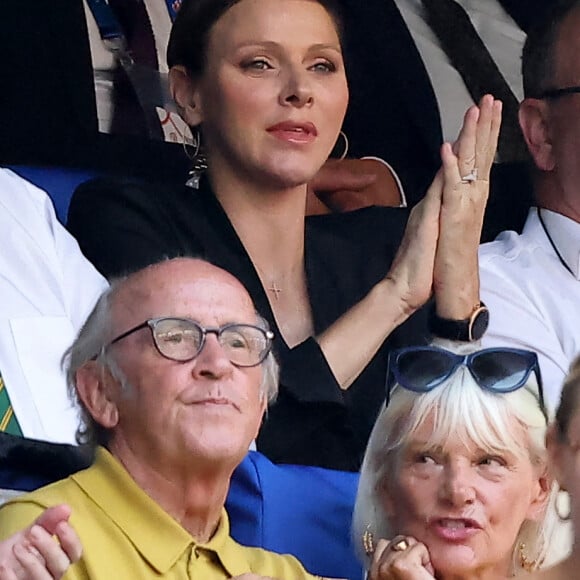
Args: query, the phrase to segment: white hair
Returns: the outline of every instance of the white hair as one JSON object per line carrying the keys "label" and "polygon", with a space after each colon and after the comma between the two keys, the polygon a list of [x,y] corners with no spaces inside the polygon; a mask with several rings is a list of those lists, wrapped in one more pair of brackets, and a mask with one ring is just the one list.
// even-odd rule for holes
{"label": "white hair", "polygon": [[[391,538],[399,532],[392,528],[381,497],[389,486],[381,485],[386,481],[393,481],[397,473],[399,456],[428,417],[433,420],[433,431],[429,442],[440,445],[454,438],[494,453],[510,451],[520,457],[527,457],[538,470],[546,469],[547,461],[545,443],[547,424],[538,402],[538,384],[532,372],[525,386],[512,393],[499,395],[480,388],[467,368],[461,367],[448,379],[430,392],[419,394],[397,386],[393,389],[389,403],[379,414],[369,440],[362,466],[353,519],[353,539],[360,559],[365,565],[369,565],[368,556],[363,552],[361,539],[364,532],[369,531],[377,538]],[[556,489],[554,485],[543,516],[539,521],[524,520],[514,541],[513,561],[511,573],[515,575],[521,571],[518,550],[520,543],[524,543],[526,560],[548,565],[563,557],[570,546],[568,532],[563,530],[554,511]],[[444,344],[447,349],[463,354],[479,350],[472,345]],[[522,432],[528,435],[522,441]]]}

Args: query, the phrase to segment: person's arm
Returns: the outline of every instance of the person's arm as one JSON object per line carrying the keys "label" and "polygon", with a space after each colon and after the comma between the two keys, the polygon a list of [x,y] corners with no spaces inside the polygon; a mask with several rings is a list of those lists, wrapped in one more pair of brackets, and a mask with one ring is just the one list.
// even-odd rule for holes
{"label": "person's arm", "polygon": [[[54,275],[59,282],[59,291],[62,296],[62,302],[69,320],[75,332],[82,326],[100,295],[107,287],[107,282],[81,252],[77,242],[57,219],[51,200],[46,194],[39,209],[45,217],[46,230],[51,234],[50,247],[53,251],[55,268]],[[29,189],[34,186],[23,184]]]}
{"label": "person's arm", "polygon": [[[82,547],[79,539],[73,528],[68,522],[70,515],[70,508],[64,504],[44,510],[31,525],[20,531],[16,531],[9,536],[13,522],[9,516],[10,510],[9,505],[0,512],[0,519],[2,523],[0,535],[4,538],[0,543],[0,580],[56,580],[62,577],[72,564],[80,559],[82,552]],[[34,506],[33,510],[36,514],[42,507]]]}
{"label": "person's arm", "polygon": [[392,167],[382,159],[373,157],[358,159],[329,159],[309,184],[306,211],[307,215],[322,214],[332,212],[347,212],[374,205],[393,207],[407,206],[400,181]]}
{"label": "person's arm", "polygon": [[[501,116],[501,105],[488,95],[479,106],[470,108],[465,117],[462,131],[455,145],[456,155],[448,143],[442,147],[442,169],[435,178],[425,197],[412,211],[400,249],[388,274],[359,302],[317,338],[323,352],[341,388],[347,389],[364,369],[389,334],[427,301],[434,289],[438,315],[445,318],[460,320],[468,318],[479,301],[479,287],[477,253],[489,185],[489,175],[497,142]],[[473,170],[477,169],[477,179],[467,183],[461,178]],[[365,338],[353,341],[353,336]]]}

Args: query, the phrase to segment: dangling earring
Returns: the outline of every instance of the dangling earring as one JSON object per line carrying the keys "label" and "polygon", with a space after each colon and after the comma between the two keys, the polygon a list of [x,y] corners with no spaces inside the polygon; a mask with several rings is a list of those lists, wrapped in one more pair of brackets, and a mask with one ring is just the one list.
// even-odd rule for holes
{"label": "dangling earring", "polygon": [[[345,159],[348,153],[349,147],[349,141],[347,136],[344,131],[341,130],[339,133],[339,139],[341,136],[344,142],[344,147],[343,151],[341,155],[337,157],[340,160]],[[338,139],[337,142],[334,147],[335,150],[338,144]]]}
{"label": "dangling earring", "polygon": [[565,522],[569,521],[571,518],[571,512],[569,503],[569,497],[567,494],[565,497],[567,501],[567,512],[563,517],[562,513],[559,500],[561,496],[561,492],[566,493],[567,490],[560,488],[555,496],[554,503],[554,509],[556,514],[560,520],[560,521]]}
{"label": "dangling earring", "polygon": [[372,556],[375,551],[374,536],[370,529],[370,524],[368,524],[365,530],[362,535],[361,541],[362,541],[363,548],[367,556]]}
{"label": "dangling earring", "polygon": [[524,553],[526,545],[524,543],[520,543],[518,549],[519,562],[522,569],[526,571],[527,573],[531,573],[535,571],[539,565],[537,560],[529,560],[525,553]]}
{"label": "dangling earring", "polygon": [[185,139],[183,143],[184,150],[187,156],[192,162],[192,166],[188,173],[188,178],[185,185],[194,189],[199,189],[200,181],[203,174],[207,168],[207,158],[201,146],[201,134],[198,128],[196,129],[193,138],[192,146],[194,149],[193,153],[189,153]]}

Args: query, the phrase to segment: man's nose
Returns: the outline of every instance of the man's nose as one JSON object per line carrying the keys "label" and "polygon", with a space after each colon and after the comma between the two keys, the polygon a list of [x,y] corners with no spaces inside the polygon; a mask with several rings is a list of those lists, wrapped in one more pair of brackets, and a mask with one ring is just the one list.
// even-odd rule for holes
{"label": "man's nose", "polygon": [[203,348],[194,360],[193,372],[195,375],[213,378],[220,378],[232,372],[234,365],[232,364],[226,351],[219,341],[218,336],[214,333],[207,333],[204,342]]}

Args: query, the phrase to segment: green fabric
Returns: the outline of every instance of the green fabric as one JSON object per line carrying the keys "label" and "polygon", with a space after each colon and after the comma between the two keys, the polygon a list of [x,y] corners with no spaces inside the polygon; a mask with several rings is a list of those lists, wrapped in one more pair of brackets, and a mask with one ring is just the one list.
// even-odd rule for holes
{"label": "green fabric", "polygon": [[13,435],[22,436],[22,432],[13,410],[8,393],[1,375],[0,376],[0,431],[2,431]]}

